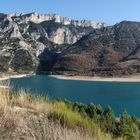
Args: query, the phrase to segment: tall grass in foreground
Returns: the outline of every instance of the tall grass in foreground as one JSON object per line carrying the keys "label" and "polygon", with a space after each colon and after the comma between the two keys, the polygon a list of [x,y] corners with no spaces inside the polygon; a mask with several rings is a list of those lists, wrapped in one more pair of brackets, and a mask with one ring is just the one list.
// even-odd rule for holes
{"label": "tall grass in foreground", "polygon": [[[36,97],[26,93],[23,91],[19,92],[21,93],[15,94],[11,93],[8,88],[1,88],[0,91],[0,140],[20,140],[18,139],[27,140],[112,140],[112,138],[110,134],[103,133],[95,123],[88,118],[83,116],[79,113],[74,111],[67,106],[63,101],[57,102],[59,101],[52,102],[46,97]],[[116,140],[124,140],[120,138]]]}
{"label": "tall grass in foreground", "polygon": [[[85,116],[83,116],[79,113],[78,112],[74,112],[72,109],[68,108],[68,106],[62,101],[58,101],[60,102],[55,102],[53,107],[49,114],[49,118],[53,119],[54,121],[59,120],[62,126],[67,126],[68,128],[75,129],[79,129],[80,127],[80,131],[88,134],[96,140],[111,140],[113,139],[110,134],[106,134],[102,132],[101,131],[99,127],[94,123],[94,121],[89,118]],[[122,139],[117,139],[120,140]]]}

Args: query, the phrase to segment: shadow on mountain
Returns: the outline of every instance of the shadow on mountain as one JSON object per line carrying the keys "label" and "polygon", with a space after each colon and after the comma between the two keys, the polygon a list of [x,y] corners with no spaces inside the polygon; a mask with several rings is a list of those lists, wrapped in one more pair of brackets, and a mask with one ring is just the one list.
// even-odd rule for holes
{"label": "shadow on mountain", "polygon": [[52,71],[53,66],[56,62],[58,55],[59,54],[50,51],[46,48],[39,56],[38,59],[39,57],[39,62],[36,72],[36,74],[51,74],[51,69]]}

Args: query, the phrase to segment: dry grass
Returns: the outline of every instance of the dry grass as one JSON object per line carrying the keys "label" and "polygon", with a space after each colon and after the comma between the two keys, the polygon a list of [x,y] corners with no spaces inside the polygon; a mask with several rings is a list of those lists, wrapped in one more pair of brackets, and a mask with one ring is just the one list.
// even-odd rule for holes
{"label": "dry grass", "polygon": [[[78,113],[70,111],[63,102],[60,103],[56,102],[54,103],[50,102],[48,98],[36,97],[30,95],[22,91],[21,93],[14,95],[10,93],[8,89],[4,88],[1,88],[0,91],[0,140],[112,140],[111,136],[109,134],[105,134],[101,132],[99,128],[93,123],[89,123],[89,120],[82,117]],[[61,121],[62,121],[59,117],[59,116],[63,115],[66,119],[63,126]],[[90,134],[92,128],[92,130],[94,135]],[[49,119],[50,115],[55,115],[50,118]],[[54,121],[54,116],[59,118],[55,119]],[[117,140],[121,140],[123,139],[119,139]]]}

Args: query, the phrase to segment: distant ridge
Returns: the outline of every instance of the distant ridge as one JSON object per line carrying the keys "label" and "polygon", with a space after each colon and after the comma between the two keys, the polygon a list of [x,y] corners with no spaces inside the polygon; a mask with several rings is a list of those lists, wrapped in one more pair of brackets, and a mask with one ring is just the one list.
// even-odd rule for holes
{"label": "distant ridge", "polygon": [[72,20],[68,18],[60,16],[61,15],[55,14],[42,14],[35,12],[27,14],[23,13],[19,13],[7,14],[7,16],[8,16],[15,19],[16,22],[18,19],[19,18],[25,21],[26,22],[31,21],[37,23],[39,23],[45,21],[53,20],[57,23],[61,23],[65,25],[70,25],[70,24],[75,26],[88,27],[99,28],[107,26],[107,24],[98,22],[91,20]]}

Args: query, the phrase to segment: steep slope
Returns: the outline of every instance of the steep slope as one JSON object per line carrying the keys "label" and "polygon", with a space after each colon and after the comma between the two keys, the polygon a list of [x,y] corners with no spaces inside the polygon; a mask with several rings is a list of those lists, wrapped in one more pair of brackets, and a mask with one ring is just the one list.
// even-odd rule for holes
{"label": "steep slope", "polygon": [[91,33],[89,35],[85,36],[76,43],[64,51],[62,56],[58,59],[57,63],[54,65],[53,69],[54,73],[65,74],[94,75],[111,76],[128,74],[132,74],[140,72],[140,39],[140,23],[138,22],[131,22],[125,21],[120,23],[113,26],[95,30]]}
{"label": "steep slope", "polygon": [[[60,44],[72,44],[76,42],[78,40],[85,35],[89,34],[95,28],[100,28],[106,25],[103,23],[99,23],[91,21],[76,21],[65,18],[62,17],[55,14],[41,14],[35,13],[25,14],[19,13],[21,14],[15,13],[17,14],[0,14],[0,71],[35,71],[39,64],[41,60],[42,63],[42,58],[44,59],[41,54],[44,53],[45,57],[49,58],[51,54],[47,51],[51,51],[54,53],[59,53],[67,47],[67,45],[57,45]],[[44,65],[44,61],[43,59],[43,63]]]}
{"label": "steep slope", "polygon": [[[107,26],[105,23],[101,23],[94,21],[81,20],[81,21],[76,20],[72,20],[67,18],[62,17],[56,14],[44,14],[34,13],[24,14],[20,13],[22,14],[12,14],[6,15],[16,23],[21,26],[21,24],[23,29],[24,29],[24,33],[26,30],[28,33],[28,28],[29,26],[32,31],[33,29],[33,33],[31,33],[31,37],[32,36],[35,38],[42,34],[46,36],[50,41],[52,41],[57,44],[65,44],[63,43],[71,44],[75,43],[78,40],[83,36],[89,32],[88,28],[93,29],[101,28]],[[30,22],[35,24],[31,26],[29,24]],[[24,25],[24,28],[23,27]]]}

